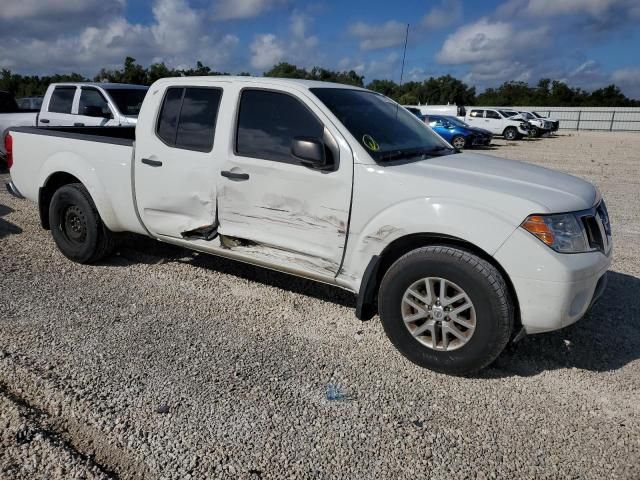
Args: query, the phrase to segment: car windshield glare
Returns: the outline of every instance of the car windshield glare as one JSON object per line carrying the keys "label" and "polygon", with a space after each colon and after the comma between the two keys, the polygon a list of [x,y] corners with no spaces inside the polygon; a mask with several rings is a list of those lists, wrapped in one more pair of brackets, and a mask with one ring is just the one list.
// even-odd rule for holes
{"label": "car windshield glare", "polygon": [[362,90],[343,88],[314,88],[310,90],[340,121],[373,158],[378,161],[387,161],[393,159],[420,157],[432,155],[442,155],[455,152],[436,134],[415,116],[388,98],[378,93]]}
{"label": "car windshield glare", "polygon": [[140,111],[144,99],[148,89],[142,89],[110,88],[112,89],[105,89],[116,105],[122,115],[137,117]]}

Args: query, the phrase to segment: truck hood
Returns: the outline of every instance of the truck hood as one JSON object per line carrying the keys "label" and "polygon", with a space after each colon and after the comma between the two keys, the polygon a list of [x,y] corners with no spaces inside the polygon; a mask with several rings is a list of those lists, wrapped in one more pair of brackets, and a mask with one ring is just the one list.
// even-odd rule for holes
{"label": "truck hood", "polygon": [[415,162],[392,166],[388,170],[392,178],[397,174],[407,194],[452,198],[502,213],[520,222],[528,215],[535,213],[557,213],[584,210],[592,207],[599,199],[599,194],[596,188],[589,182],[567,174],[530,164],[486,155],[465,152],[437,157]]}

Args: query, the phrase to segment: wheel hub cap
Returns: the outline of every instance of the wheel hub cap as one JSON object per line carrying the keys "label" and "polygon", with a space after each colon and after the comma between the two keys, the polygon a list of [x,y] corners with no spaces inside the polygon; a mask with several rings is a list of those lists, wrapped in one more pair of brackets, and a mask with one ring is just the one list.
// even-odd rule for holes
{"label": "wheel hub cap", "polygon": [[77,243],[82,243],[86,237],[86,221],[82,212],[77,206],[70,206],[65,213],[63,225],[63,232],[70,241]]}
{"label": "wheel hub cap", "polygon": [[474,333],[476,324],[476,315],[474,306],[466,292],[456,284],[440,277],[427,277],[414,282],[404,293],[401,306],[402,318],[406,327],[414,338],[426,347],[440,351],[450,351],[460,348],[468,342]]}

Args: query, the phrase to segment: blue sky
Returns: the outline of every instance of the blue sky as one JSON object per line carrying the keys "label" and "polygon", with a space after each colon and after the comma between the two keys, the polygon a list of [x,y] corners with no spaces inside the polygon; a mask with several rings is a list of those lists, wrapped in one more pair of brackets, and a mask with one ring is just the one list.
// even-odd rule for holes
{"label": "blue sky", "polygon": [[335,69],[353,69],[365,76],[365,82],[379,77],[399,80],[405,25],[410,23],[405,78],[415,80],[450,73],[480,90],[510,80],[521,80],[535,84],[540,77],[558,79],[590,90],[615,82],[629,95],[640,99],[640,0],[487,0],[479,1],[445,0],[357,1],[319,0],[19,0],[0,7],[0,67],[23,73],[57,73],[75,71],[93,76],[101,67],[116,68],[128,54],[144,65],[161,60],[173,67],[190,66],[199,60],[219,71],[261,73],[282,60],[306,67],[319,66]]}

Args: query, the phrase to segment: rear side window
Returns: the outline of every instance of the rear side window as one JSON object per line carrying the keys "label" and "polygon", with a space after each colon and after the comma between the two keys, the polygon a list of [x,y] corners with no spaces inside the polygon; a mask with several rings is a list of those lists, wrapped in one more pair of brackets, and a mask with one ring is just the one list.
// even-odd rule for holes
{"label": "rear side window", "polygon": [[483,115],[483,110],[472,110],[470,113],[470,117],[482,117]]}
{"label": "rear side window", "polygon": [[48,112],[70,114],[72,109],[73,101],[75,93],[75,87],[56,87],[53,92],[49,104]]}
{"label": "rear side window", "polygon": [[217,115],[222,94],[222,90],[215,88],[207,88],[188,87],[184,88],[169,88],[165,96],[160,113],[157,126],[157,134],[166,144],[179,148],[207,152],[211,151],[213,145]]}
{"label": "rear side window", "polygon": [[310,137],[319,138],[323,137],[324,127],[320,122],[299,100],[287,94],[261,90],[243,90],[241,98],[236,139],[236,151],[238,155],[296,164],[300,162],[291,155],[291,142],[296,137]]}
{"label": "rear side window", "polygon": [[489,110],[488,110],[486,112],[486,118],[499,119],[503,118],[495,111]]}

